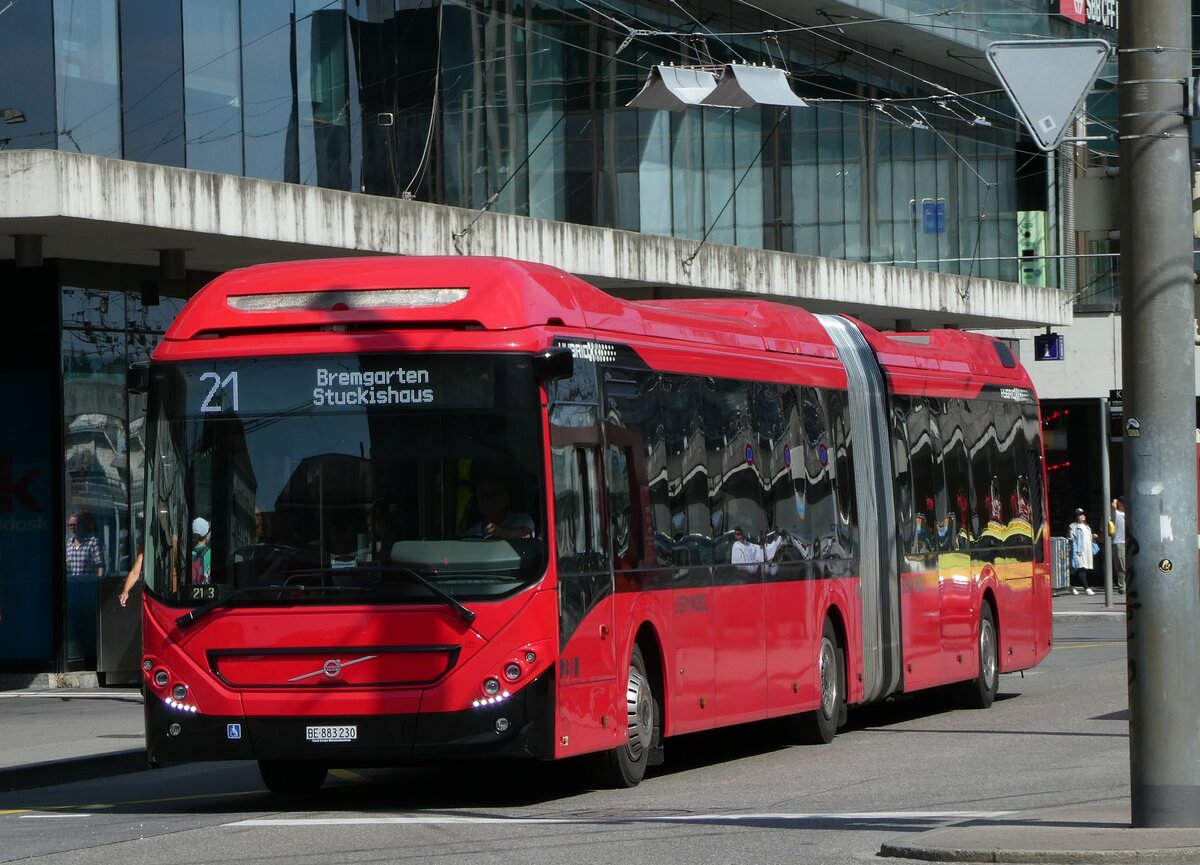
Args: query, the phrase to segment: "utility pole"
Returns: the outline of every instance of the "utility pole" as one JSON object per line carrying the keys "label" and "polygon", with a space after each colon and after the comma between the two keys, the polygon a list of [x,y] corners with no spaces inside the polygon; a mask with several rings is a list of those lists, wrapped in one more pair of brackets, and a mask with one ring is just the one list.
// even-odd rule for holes
{"label": "utility pole", "polygon": [[1135,828],[1200,826],[1200,677],[1195,673],[1200,654],[1200,596],[1197,548],[1197,469],[1195,459],[1195,317],[1188,86],[1191,70],[1191,20],[1188,0],[1120,0],[1119,74],[1121,225],[1122,340],[1129,581],[1127,594],[1129,725],[1132,824]]}

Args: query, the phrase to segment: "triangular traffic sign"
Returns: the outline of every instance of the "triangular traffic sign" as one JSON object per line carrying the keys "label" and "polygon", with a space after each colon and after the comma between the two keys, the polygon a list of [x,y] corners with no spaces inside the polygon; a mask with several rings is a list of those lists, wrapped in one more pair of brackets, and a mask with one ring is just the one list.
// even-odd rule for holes
{"label": "triangular traffic sign", "polygon": [[1111,52],[1111,45],[1103,39],[1068,39],[1064,40],[1032,40],[992,42],[986,52],[990,66],[1015,105],[1020,116],[1038,147],[1044,151],[1053,151],[1058,147],[1084,103]]}

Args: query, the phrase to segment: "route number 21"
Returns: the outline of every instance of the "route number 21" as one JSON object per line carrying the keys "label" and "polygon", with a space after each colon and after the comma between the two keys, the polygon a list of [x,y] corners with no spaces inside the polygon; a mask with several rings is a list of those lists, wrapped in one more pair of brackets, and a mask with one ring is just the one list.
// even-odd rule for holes
{"label": "route number 21", "polygon": [[218,372],[207,372],[200,376],[200,381],[211,381],[212,385],[202,402],[200,408],[200,412],[215,413],[222,411],[221,400],[217,399],[218,394],[224,391],[230,395],[232,410],[236,412],[239,408],[237,371],[232,371],[223,380]]}

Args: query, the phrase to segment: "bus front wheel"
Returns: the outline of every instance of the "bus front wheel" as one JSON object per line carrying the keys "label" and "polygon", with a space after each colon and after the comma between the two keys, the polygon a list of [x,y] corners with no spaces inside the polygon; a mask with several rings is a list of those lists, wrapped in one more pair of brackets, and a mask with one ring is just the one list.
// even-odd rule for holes
{"label": "bus front wheel", "polygon": [[630,788],[640,783],[650,762],[659,732],[660,717],[658,699],[647,671],[640,646],[635,644],[630,656],[626,695],[627,741],[614,749],[595,755],[595,772],[600,786],[614,788]]}
{"label": "bus front wheel", "polygon": [[275,760],[259,760],[260,773],[265,784],[270,791],[278,795],[305,795],[313,793],[323,785],[327,772],[327,767],[321,764],[299,761]]}

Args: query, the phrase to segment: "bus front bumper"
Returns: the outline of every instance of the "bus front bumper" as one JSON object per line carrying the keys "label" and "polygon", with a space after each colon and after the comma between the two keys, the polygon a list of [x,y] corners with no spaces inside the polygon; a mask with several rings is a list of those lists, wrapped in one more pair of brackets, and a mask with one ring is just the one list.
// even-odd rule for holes
{"label": "bus front bumper", "polygon": [[553,757],[554,708],[552,675],[550,670],[505,701],[454,712],[389,715],[248,717],[210,716],[179,711],[148,693],[145,704],[147,756],[152,766],[216,760],[294,760],[318,762],[331,766],[387,766],[439,758],[525,757],[548,760]]}

